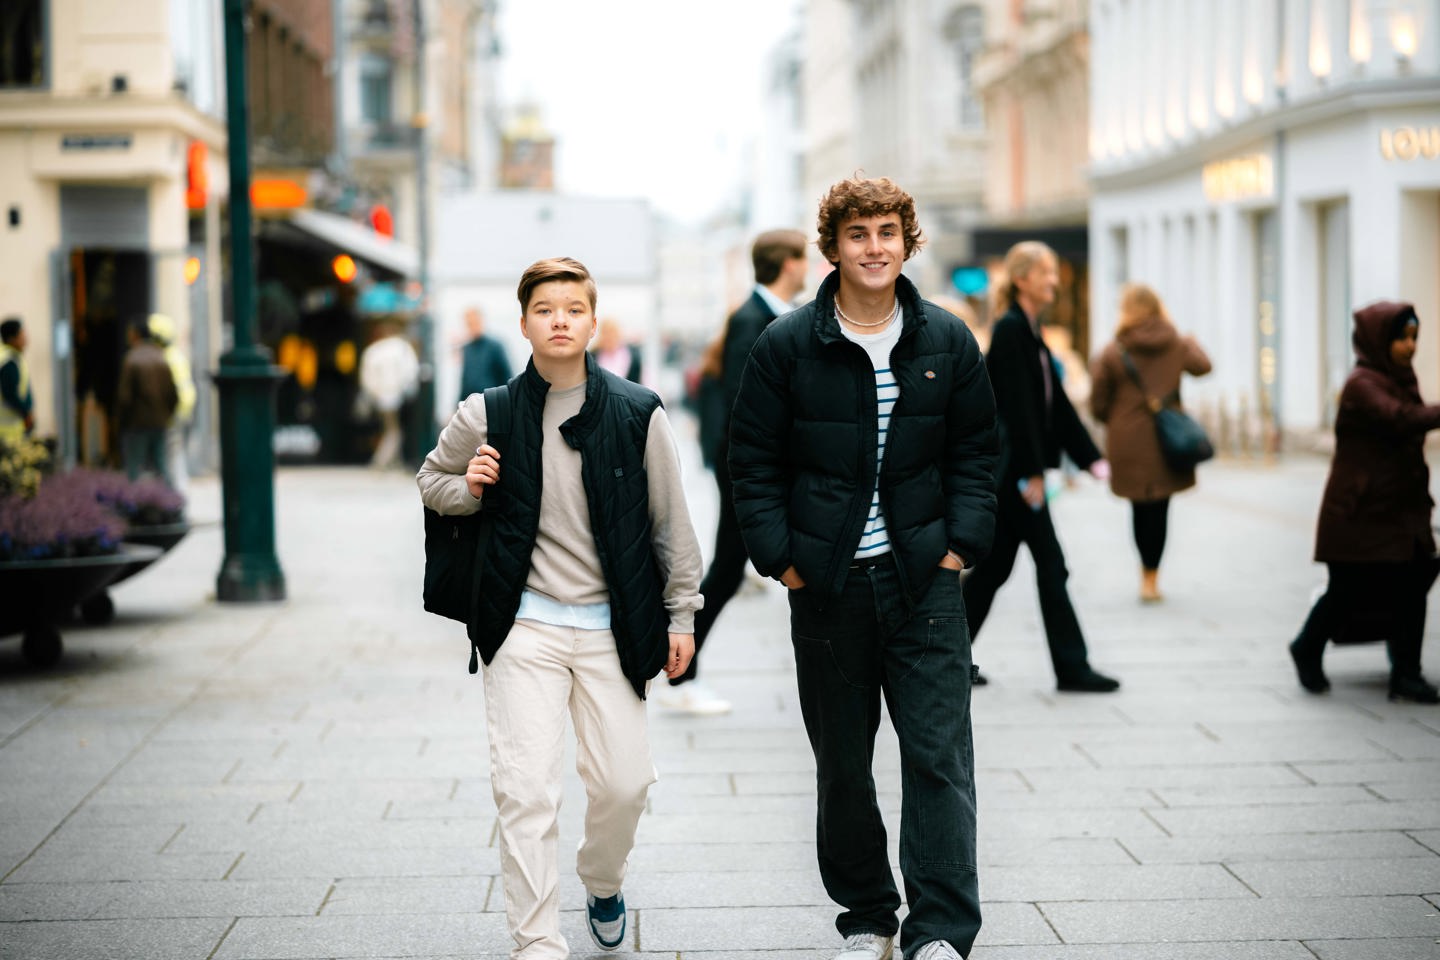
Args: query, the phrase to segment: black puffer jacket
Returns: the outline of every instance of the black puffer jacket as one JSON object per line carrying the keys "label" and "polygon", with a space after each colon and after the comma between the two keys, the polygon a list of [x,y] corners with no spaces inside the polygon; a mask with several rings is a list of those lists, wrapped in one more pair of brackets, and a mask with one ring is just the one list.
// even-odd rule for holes
{"label": "black puffer jacket", "polygon": [[[761,574],[778,578],[790,565],[827,600],[841,591],[867,516],[876,477],[878,419],[874,369],[864,349],[844,337],[833,310],[838,275],[832,272],[822,283],[814,301],[773,322],[758,339],[745,369],[732,417],[729,458],[737,516],[751,559]],[[974,337],[959,318],[920,298],[913,284],[902,275],[896,284],[906,324],[890,361],[901,392],[892,414],[879,490],[887,529],[909,603],[923,595],[948,547],[973,564],[988,552],[994,532],[996,505],[993,472],[997,450],[994,400],[983,360]]]}
{"label": "black puffer jacket", "polygon": [[[579,412],[559,427],[566,444],[581,452],[581,470],[598,556],[610,594],[611,624],[623,673],[643,699],[645,684],[661,670],[668,655],[670,617],[664,605],[662,572],[652,547],[645,451],[651,418],[661,401],[652,391],[607,372],[587,353],[586,397]],[[512,627],[526,581],[538,529],[542,487],[541,431],[547,384],[531,364],[509,383],[513,408],[510,440],[504,452],[504,479],[486,494],[487,508],[496,511],[495,526],[484,562],[475,621],[469,625],[469,635],[486,664],[490,663]]]}

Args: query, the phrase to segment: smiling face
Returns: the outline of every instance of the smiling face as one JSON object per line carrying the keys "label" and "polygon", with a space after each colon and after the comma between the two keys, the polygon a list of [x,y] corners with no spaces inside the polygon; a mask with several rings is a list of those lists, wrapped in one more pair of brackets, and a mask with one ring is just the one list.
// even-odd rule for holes
{"label": "smiling face", "polygon": [[555,280],[538,284],[532,290],[521,320],[522,334],[530,341],[537,364],[566,366],[578,363],[582,367],[587,346],[595,330],[595,318],[587,290],[582,282],[570,280]]}
{"label": "smiling face", "polygon": [[905,260],[905,242],[899,213],[889,213],[880,215],[846,220],[839,229],[836,238],[837,268],[839,272],[842,296],[869,298],[892,292]]}
{"label": "smiling face", "polygon": [[1020,301],[1027,314],[1033,318],[1039,310],[1052,304],[1057,297],[1059,282],[1058,262],[1054,256],[1044,255],[1037,258],[1026,272],[1013,278],[1013,282]]}

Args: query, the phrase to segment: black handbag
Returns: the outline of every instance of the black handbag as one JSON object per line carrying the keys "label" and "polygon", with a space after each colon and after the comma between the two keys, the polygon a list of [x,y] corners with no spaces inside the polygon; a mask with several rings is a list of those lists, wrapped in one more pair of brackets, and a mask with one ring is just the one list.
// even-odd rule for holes
{"label": "black handbag", "polygon": [[[479,590],[483,559],[494,522],[494,503],[489,503],[486,508],[469,515],[441,515],[428,507],[424,509],[425,563],[423,590],[423,606],[426,611],[468,624],[472,621]],[[511,399],[507,384],[486,389],[484,393],[487,424],[487,442],[502,452],[508,442],[511,425]],[[485,499],[494,500],[493,486]]]}
{"label": "black handbag", "polygon": [[1214,457],[1215,450],[1203,427],[1178,406],[1178,390],[1168,398],[1155,398],[1146,391],[1133,360],[1127,351],[1121,350],[1122,361],[1129,375],[1144,396],[1154,421],[1157,438],[1162,456],[1172,470],[1183,473],[1193,470],[1197,465]]}

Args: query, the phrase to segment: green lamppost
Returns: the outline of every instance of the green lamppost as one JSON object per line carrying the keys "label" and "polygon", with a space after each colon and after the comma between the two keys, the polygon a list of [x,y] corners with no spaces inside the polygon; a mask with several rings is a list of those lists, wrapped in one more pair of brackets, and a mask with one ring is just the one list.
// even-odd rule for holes
{"label": "green lamppost", "polygon": [[222,355],[215,381],[219,391],[221,470],[225,556],[216,582],[219,601],[247,602],[284,600],[285,583],[275,550],[274,519],[274,399],[278,378],[267,351],[255,341],[255,283],[251,210],[245,21],[247,0],[224,0],[224,28],[226,60],[233,347]]}

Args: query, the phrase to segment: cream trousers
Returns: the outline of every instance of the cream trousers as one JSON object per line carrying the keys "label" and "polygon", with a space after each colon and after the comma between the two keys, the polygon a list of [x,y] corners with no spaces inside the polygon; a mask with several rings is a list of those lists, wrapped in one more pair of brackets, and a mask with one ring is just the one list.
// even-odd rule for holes
{"label": "cream trousers", "polygon": [[602,898],[620,891],[649,786],[656,780],[647,731],[645,705],[622,674],[613,634],[607,630],[585,630],[518,619],[484,674],[492,785],[498,813],[501,866],[508,926],[514,942],[512,960],[564,960],[570,952],[559,927],[558,878],[558,814],[562,797],[562,764],[567,711],[577,738],[577,769],[588,799],[576,869],[588,892]]}

